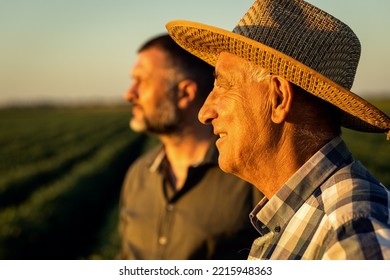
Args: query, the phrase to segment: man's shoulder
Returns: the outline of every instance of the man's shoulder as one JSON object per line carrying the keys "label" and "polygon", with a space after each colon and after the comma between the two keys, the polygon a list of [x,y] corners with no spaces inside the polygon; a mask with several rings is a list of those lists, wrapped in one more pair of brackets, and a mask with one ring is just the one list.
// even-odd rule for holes
{"label": "man's shoulder", "polygon": [[150,168],[150,167],[156,159],[159,154],[162,150],[162,145],[158,144],[147,151],[137,158],[129,167],[129,172],[132,170],[136,169],[145,168]]}
{"label": "man's shoulder", "polygon": [[339,170],[332,176],[327,181],[322,187],[320,198],[324,212],[336,226],[357,218],[375,218],[379,220],[386,219],[382,214],[376,215],[379,213],[388,213],[389,197],[390,199],[389,190],[380,183],[360,162],[354,161],[353,163],[344,167]]}

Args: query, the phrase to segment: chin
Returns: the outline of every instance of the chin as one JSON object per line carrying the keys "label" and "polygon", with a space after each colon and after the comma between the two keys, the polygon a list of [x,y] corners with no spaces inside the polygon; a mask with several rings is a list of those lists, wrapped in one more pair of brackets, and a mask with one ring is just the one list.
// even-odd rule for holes
{"label": "chin", "polygon": [[230,169],[229,166],[226,161],[224,161],[221,157],[221,156],[220,154],[218,160],[218,164],[220,168],[220,169],[226,173],[232,173],[231,167]]}
{"label": "chin", "polygon": [[133,131],[141,133],[144,132],[146,132],[146,127],[144,123],[142,122],[137,121],[133,119],[131,119],[129,125],[130,127]]}
{"label": "chin", "polygon": [[236,176],[242,179],[242,168],[240,171],[240,168],[233,162],[224,160],[222,159],[220,154],[218,161],[218,164],[220,168],[223,172],[231,174]]}

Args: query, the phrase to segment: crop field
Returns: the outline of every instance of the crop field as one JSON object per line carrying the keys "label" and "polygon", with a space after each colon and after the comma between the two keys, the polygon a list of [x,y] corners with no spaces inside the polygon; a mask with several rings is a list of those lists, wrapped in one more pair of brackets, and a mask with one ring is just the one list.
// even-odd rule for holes
{"label": "crop field", "polygon": [[[131,132],[128,126],[130,111],[128,107],[61,108],[21,108],[0,110],[0,259],[114,259],[119,245],[117,231],[119,191],[127,168],[138,156],[157,143],[156,139]],[[343,130],[344,138],[354,154],[355,158],[363,162],[386,186],[390,186],[390,143],[384,134],[368,134]],[[390,115],[390,101],[374,103]]]}
{"label": "crop field", "polygon": [[124,175],[131,162],[155,140],[131,132],[128,123],[131,111],[127,108],[111,108],[57,109],[49,108],[0,110],[0,155],[1,159],[0,166],[0,259],[71,259],[114,258],[117,244],[116,227],[118,197]]}

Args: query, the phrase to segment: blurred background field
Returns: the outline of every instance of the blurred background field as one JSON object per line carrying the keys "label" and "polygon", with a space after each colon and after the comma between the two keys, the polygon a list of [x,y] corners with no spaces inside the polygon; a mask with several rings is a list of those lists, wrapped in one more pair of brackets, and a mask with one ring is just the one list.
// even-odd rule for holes
{"label": "blurred background field", "polygon": [[[127,106],[103,106],[99,107],[57,107],[16,108],[0,110],[0,203],[0,259],[114,259],[118,249],[119,243],[117,230],[119,194],[125,173],[129,165],[141,154],[157,143],[157,139],[131,132],[128,125],[130,111]],[[390,186],[390,141],[386,141],[386,134],[366,134],[343,129],[344,138],[354,154],[355,158],[364,163],[386,186]],[[390,115],[390,101],[378,100],[372,102]]]}
{"label": "blurred background field", "polygon": [[116,229],[119,193],[124,175],[131,162],[153,143],[154,139],[131,132],[128,123],[130,112],[129,107],[95,107],[91,108],[31,108],[5,109],[0,111],[0,155],[1,159],[0,168],[0,259],[68,259],[115,258],[117,244],[117,233]]}

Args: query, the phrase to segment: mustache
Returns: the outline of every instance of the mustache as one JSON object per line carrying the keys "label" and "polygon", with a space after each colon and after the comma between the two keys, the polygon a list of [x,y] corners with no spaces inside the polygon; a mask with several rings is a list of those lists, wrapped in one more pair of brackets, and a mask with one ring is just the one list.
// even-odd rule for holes
{"label": "mustache", "polygon": [[131,103],[131,109],[136,108],[137,108],[141,110],[143,110],[143,108],[140,104],[133,102],[135,103]]}

